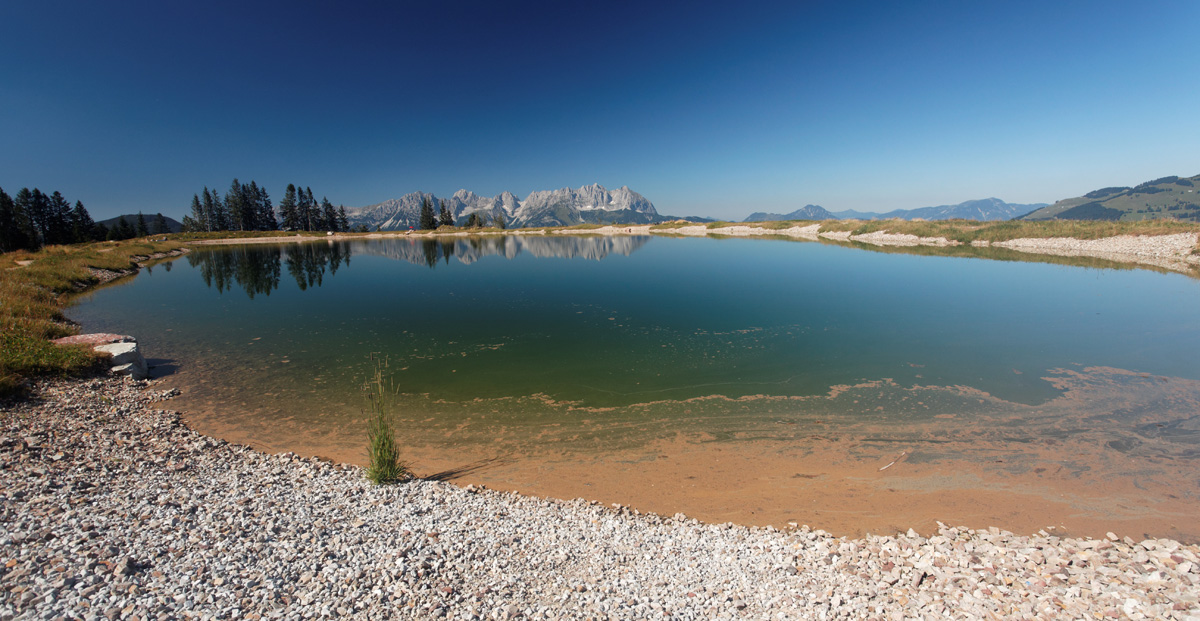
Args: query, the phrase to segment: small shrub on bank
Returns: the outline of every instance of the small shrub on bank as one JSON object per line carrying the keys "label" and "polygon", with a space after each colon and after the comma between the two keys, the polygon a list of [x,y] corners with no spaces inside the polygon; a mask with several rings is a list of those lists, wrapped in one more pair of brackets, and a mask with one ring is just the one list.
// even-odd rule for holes
{"label": "small shrub on bank", "polygon": [[368,464],[365,471],[366,478],[376,485],[380,485],[405,480],[411,477],[411,473],[406,463],[400,460],[400,454],[394,431],[394,416],[392,410],[392,396],[395,392],[386,383],[383,378],[386,363],[382,363],[377,366],[373,377],[366,386],[366,391],[370,409],[370,418],[368,422],[368,443],[367,450]]}

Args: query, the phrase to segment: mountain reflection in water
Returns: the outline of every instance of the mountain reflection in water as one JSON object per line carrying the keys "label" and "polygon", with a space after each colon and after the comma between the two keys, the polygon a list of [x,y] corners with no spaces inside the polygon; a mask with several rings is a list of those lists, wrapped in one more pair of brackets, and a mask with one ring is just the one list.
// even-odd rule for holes
{"label": "mountain reflection in water", "polygon": [[650,241],[651,236],[600,237],[564,237],[523,235],[517,236],[500,236],[457,238],[403,238],[355,242],[355,253],[375,255],[435,267],[439,260],[447,262],[453,256],[464,264],[470,264],[486,256],[502,256],[510,260],[523,253],[540,258],[582,258],[600,260],[611,254],[630,255]]}
{"label": "mountain reflection in water", "polygon": [[582,258],[600,260],[611,254],[628,256],[649,242],[651,236],[605,237],[504,236],[446,239],[447,238],[398,238],[377,240],[298,243],[288,246],[255,246],[251,245],[195,250],[187,255],[188,262],[198,269],[206,285],[221,292],[240,286],[252,300],[257,295],[268,295],[279,287],[283,266],[295,280],[300,290],[321,286],[326,273],[333,277],[341,266],[349,266],[352,254],[380,256],[435,268],[441,262],[448,263],[453,256],[464,264],[471,264],[486,256],[501,256],[511,259],[523,253],[540,258]]}

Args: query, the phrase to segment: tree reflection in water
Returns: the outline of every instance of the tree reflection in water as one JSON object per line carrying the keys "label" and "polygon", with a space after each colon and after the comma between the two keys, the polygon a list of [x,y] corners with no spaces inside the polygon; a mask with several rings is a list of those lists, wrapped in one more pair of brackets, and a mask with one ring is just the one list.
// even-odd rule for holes
{"label": "tree reflection in water", "polygon": [[188,263],[198,268],[205,283],[221,292],[240,286],[252,300],[257,295],[268,295],[278,288],[284,266],[301,290],[320,286],[327,273],[331,276],[344,266],[349,266],[351,254],[367,254],[402,260],[432,268],[455,257],[463,264],[471,264],[483,257],[494,255],[511,259],[525,252],[537,257],[585,258],[599,260],[611,254],[629,255],[651,240],[649,236],[607,237],[563,237],[559,238],[494,236],[452,239],[427,237],[422,239],[394,239],[363,241],[334,241],[299,243],[287,245],[246,245],[194,250],[187,255]]}
{"label": "tree reflection in water", "polygon": [[188,262],[198,269],[205,283],[221,292],[232,289],[235,284],[241,287],[252,300],[258,294],[267,295],[279,287],[283,264],[287,264],[287,270],[301,290],[320,286],[327,271],[332,277],[342,265],[349,265],[351,255],[350,244],[345,242],[300,243],[289,246],[240,246],[231,248],[195,250],[187,255]]}

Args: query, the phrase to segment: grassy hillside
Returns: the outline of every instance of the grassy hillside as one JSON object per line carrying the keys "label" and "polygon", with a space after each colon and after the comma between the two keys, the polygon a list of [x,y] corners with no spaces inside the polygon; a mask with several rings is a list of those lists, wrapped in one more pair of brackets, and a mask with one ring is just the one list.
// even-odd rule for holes
{"label": "grassy hillside", "polygon": [[1092,220],[1133,221],[1163,219],[1173,219],[1200,222],[1200,175],[1189,178],[1166,177],[1147,182],[1134,187],[1111,187],[1099,189],[1080,197],[1062,200],[1024,216],[1023,220]]}

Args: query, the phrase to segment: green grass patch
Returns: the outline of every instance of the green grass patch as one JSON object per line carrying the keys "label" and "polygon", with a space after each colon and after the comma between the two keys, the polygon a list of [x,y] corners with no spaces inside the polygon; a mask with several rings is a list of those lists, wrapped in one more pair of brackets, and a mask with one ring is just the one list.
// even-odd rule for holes
{"label": "green grass patch", "polygon": [[400,460],[400,449],[395,437],[393,409],[395,390],[383,377],[388,364],[384,361],[376,364],[374,375],[365,387],[369,407],[367,457],[366,478],[376,485],[380,485],[409,479],[412,475],[406,463]]}
{"label": "green grass patch", "polygon": [[153,243],[139,240],[65,246],[51,246],[34,253],[20,251],[0,255],[0,390],[0,397],[19,393],[27,378],[48,375],[73,375],[92,371],[99,357],[86,347],[57,347],[49,340],[76,333],[78,329],[63,316],[63,308],[70,303],[71,295],[99,281],[88,268],[120,272],[135,269],[135,260],[177,249],[182,245],[173,241]]}

